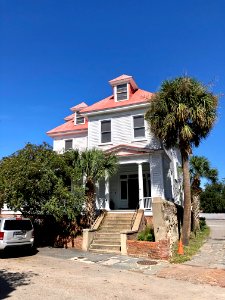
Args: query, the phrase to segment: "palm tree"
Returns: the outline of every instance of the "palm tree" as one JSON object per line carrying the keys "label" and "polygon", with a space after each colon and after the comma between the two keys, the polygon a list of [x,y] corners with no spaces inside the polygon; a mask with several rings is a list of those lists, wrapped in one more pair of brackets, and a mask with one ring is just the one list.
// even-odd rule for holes
{"label": "palm tree", "polygon": [[206,157],[202,156],[192,156],[190,159],[190,163],[191,185],[192,204],[193,220],[193,228],[194,232],[199,229],[199,218],[198,218],[200,206],[200,195],[202,191],[200,184],[201,184],[201,178],[206,178],[206,179],[211,181],[211,183],[216,183],[218,179],[218,173],[217,169],[214,169],[210,167],[210,163]]}
{"label": "palm tree", "polygon": [[198,81],[192,78],[185,76],[169,80],[164,81],[158,93],[156,93],[150,101],[150,106],[146,114],[146,119],[149,124],[151,129],[156,136],[161,139],[166,148],[178,147],[181,153],[182,162],[184,197],[184,212],[182,233],[182,237],[184,245],[188,245],[189,241],[191,225],[191,194],[190,185],[189,162],[189,156],[192,152],[193,145],[197,147],[202,139],[207,137],[216,119],[217,111],[216,113],[218,99],[213,93],[208,90],[208,88]]}
{"label": "palm tree", "polygon": [[92,225],[95,219],[95,200],[96,184],[100,179],[104,178],[107,172],[109,176],[113,175],[117,169],[117,157],[112,154],[107,154],[100,150],[96,149],[90,149],[92,150],[87,150],[81,153],[80,158],[80,164],[83,176],[86,189],[86,210],[87,222],[89,226]]}

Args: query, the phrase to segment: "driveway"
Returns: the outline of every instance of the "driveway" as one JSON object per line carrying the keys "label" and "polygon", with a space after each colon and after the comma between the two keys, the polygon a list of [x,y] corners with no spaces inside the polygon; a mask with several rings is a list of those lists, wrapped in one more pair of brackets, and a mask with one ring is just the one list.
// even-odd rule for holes
{"label": "driveway", "polygon": [[77,299],[94,299],[102,300],[109,299],[158,299],[167,299],[171,300],[178,299],[186,300],[193,299],[224,299],[225,295],[225,289],[216,286],[204,285],[197,285],[190,282],[180,281],[173,279],[163,279],[150,274],[143,274],[141,270],[124,270],[105,265],[98,263],[87,263],[77,260],[72,260],[67,258],[51,257],[39,253],[36,255],[28,257],[9,258],[1,260],[0,285],[0,299],[5,299],[8,297],[13,300],[24,299],[22,300],[39,299]]}
{"label": "driveway", "polygon": [[170,265],[165,262],[159,262],[155,265],[144,265],[145,260],[141,259],[115,255],[98,255],[90,253],[65,249],[41,248],[36,255],[20,257],[10,257],[0,260],[1,267],[0,276],[0,299],[5,299],[9,296],[12,300],[17,299],[29,300],[36,299],[74,299],[78,300],[83,299],[96,299],[100,300],[105,299],[135,299],[139,298],[144,299],[180,299],[184,300],[194,299],[198,300],[211,299],[225,299],[225,264],[224,260],[225,256],[225,237],[224,230],[225,220],[206,220],[211,228],[211,236],[205,244],[200,252],[188,263],[181,265]]}

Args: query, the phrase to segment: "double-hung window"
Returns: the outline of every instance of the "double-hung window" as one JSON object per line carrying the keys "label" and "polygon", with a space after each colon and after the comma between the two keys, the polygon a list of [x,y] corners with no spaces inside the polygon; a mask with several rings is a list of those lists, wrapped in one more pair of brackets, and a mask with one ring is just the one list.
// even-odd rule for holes
{"label": "double-hung window", "polygon": [[106,143],[111,142],[111,120],[105,120],[101,121],[101,143]]}
{"label": "double-hung window", "polygon": [[145,136],[145,131],[144,116],[142,115],[136,115],[138,116],[133,116],[133,126],[134,134],[134,138],[144,138]]}
{"label": "double-hung window", "polygon": [[116,99],[117,101],[126,100],[128,99],[127,82],[126,84],[123,84],[117,85],[117,99]]}
{"label": "double-hung window", "polygon": [[71,139],[69,140],[65,140],[65,151],[69,151],[68,150],[72,149],[73,140]]}
{"label": "double-hung window", "polygon": [[77,125],[80,124],[84,124],[85,122],[85,120],[83,116],[78,112],[76,112],[75,124]]}

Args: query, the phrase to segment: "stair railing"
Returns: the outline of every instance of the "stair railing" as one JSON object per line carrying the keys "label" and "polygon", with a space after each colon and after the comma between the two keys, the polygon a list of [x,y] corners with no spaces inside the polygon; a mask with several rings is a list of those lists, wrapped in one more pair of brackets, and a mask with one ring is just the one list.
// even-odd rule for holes
{"label": "stair railing", "polygon": [[132,230],[136,217],[138,212],[139,206],[139,204],[136,208],[131,220],[131,230]]}

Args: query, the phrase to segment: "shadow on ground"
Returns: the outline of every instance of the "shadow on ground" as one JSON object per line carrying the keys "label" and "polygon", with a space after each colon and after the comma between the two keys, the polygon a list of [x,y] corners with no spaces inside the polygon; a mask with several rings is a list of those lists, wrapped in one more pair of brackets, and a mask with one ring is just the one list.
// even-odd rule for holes
{"label": "shadow on ground", "polygon": [[22,273],[16,272],[9,272],[5,270],[0,270],[0,299],[5,299],[11,296],[9,294],[13,292],[17,287],[30,284],[30,278],[34,276],[36,276],[38,275],[30,271],[28,272],[20,272]]}
{"label": "shadow on ground", "polygon": [[14,248],[10,248],[6,249],[0,253],[0,259],[6,259],[15,258],[31,256],[36,255],[38,252],[39,251],[35,248],[31,249],[27,249],[16,247]]}

